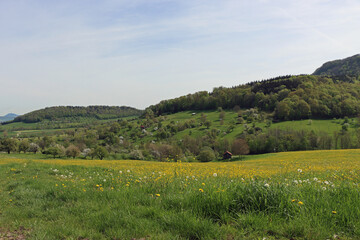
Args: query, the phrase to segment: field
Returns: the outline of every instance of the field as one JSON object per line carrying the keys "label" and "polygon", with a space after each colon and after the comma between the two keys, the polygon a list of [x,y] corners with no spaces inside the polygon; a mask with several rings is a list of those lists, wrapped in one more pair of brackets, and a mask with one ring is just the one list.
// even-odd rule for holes
{"label": "field", "polygon": [[28,239],[274,239],[360,239],[360,195],[359,191],[360,169],[360,150],[321,151],[292,152],[251,156],[247,156],[244,161],[230,162],[197,163],[132,161],[61,160],[34,159],[37,155],[24,154],[12,155],[0,154],[0,235],[24,237]]}
{"label": "field", "polygon": [[[122,119],[126,119],[130,121],[137,120],[137,117],[126,117],[122,118],[105,120],[100,120],[88,118],[78,118],[66,121],[61,121],[57,122],[51,121],[45,121],[37,123],[26,123],[18,122],[0,126],[0,136],[3,136],[3,131],[7,131],[9,136],[17,136],[21,137],[38,136],[62,134],[61,133],[66,130],[73,130],[91,125],[97,125],[103,123],[115,121]],[[218,111],[186,111],[168,115],[166,115],[163,125],[169,124],[171,122],[184,122],[192,119],[199,123],[201,114],[202,113],[206,115],[206,119],[211,122],[211,128],[217,129],[224,133],[223,138],[232,139],[244,131],[244,124],[235,124],[237,122],[237,112],[227,110],[225,113],[224,123],[221,124]],[[307,120],[287,121],[274,123],[269,126],[269,129],[274,129],[276,128],[285,130],[289,129],[296,130],[304,130],[318,132],[323,132],[331,135],[341,130],[343,119],[329,119],[325,120],[315,119]],[[205,134],[206,126],[197,126],[199,127],[184,130],[175,134],[174,138],[180,139],[186,135],[201,136]],[[351,133],[358,126],[356,118],[349,118],[350,127],[349,129]],[[265,131],[267,129],[265,120],[258,120],[253,122]],[[230,124],[234,124],[234,129],[229,132],[228,128]],[[152,129],[148,129],[148,131],[155,133]],[[148,136],[147,140],[154,138],[150,136]],[[196,113],[196,115],[192,115],[192,113]]]}

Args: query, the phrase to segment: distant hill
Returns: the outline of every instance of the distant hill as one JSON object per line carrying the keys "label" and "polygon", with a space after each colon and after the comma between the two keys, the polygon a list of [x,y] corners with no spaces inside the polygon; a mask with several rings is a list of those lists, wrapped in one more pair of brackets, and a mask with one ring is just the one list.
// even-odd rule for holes
{"label": "distant hill", "polygon": [[219,108],[226,109],[245,109],[256,108],[261,111],[272,113],[275,120],[292,120],[312,118],[318,118],[325,119],[356,116],[360,114],[360,82],[350,77],[303,75],[297,76],[287,76],[245,84],[230,88],[220,87],[215,89],[211,92],[203,91],[172,99],[163,101],[146,109],[146,114],[151,110],[155,115],[159,115],[175,113],[183,111],[204,110],[215,110]]}
{"label": "distant hill", "polygon": [[360,54],[358,54],[351,57],[349,57],[344,59],[331,61],[327,62],[324,64],[313,73],[313,75],[319,75],[340,76],[360,76]]}
{"label": "distant hill", "polygon": [[19,115],[12,113],[8,113],[10,114],[6,114],[5,116],[0,116],[0,122],[12,121],[12,120],[18,116]]}
{"label": "distant hill", "polygon": [[142,110],[139,110],[131,107],[123,106],[120,107],[116,106],[90,106],[86,107],[74,106],[57,106],[55,107],[49,107],[44,109],[38,110],[16,117],[13,121],[14,122],[34,123],[39,122],[46,120],[54,121],[74,118],[93,118],[101,120],[104,119],[111,119],[123,117],[134,116],[138,116],[142,114]]}

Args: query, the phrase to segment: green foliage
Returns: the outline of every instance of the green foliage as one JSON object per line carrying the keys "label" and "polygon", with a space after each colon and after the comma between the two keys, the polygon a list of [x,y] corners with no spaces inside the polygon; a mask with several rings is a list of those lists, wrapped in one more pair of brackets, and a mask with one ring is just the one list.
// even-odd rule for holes
{"label": "green foliage", "polygon": [[[144,174],[127,173],[124,168],[120,175],[119,170],[89,167],[49,165],[41,164],[30,161],[26,164],[15,164],[1,165],[0,172],[1,225],[0,234],[7,230],[14,233],[25,232],[28,239],[139,239],[143,238],[160,239],[241,239],[247,240],[260,239],[333,239],[335,235],[339,239],[360,239],[360,210],[356,206],[360,205],[359,192],[355,181],[343,176],[357,176],[358,172],[335,171],[328,174],[316,172],[292,174],[288,173],[264,178],[257,177],[246,179],[223,176],[189,179],[184,176],[179,176],[168,181],[162,180],[165,176],[158,173],[148,173],[147,178],[152,180],[144,180]],[[189,186],[179,188],[186,182]]]}
{"label": "green foliage", "polygon": [[[337,77],[302,75],[297,76],[287,76],[245,84],[230,88],[217,88],[211,93],[200,92],[177,98],[160,102],[159,104],[149,107],[155,114],[159,115],[167,113],[176,113],[182,111],[188,111],[201,110],[203,111],[220,109],[220,118],[225,119],[221,114],[222,109],[232,109],[236,107],[244,109],[256,108],[262,111],[274,112],[274,117],[279,120],[291,120],[313,118],[328,118],[350,116],[355,116],[360,113],[360,83],[357,81],[352,81],[342,80]],[[248,116],[251,120],[255,116]],[[201,119],[202,123],[207,119]]]}
{"label": "green foliage", "polygon": [[20,141],[19,144],[18,148],[19,152],[23,152],[25,153],[29,150],[30,146],[30,144],[28,140],[26,139],[24,139]]}
{"label": "green foliage", "polygon": [[211,148],[207,147],[206,147],[202,149],[197,157],[199,161],[203,162],[207,162],[212,161],[216,159],[216,157],[213,150]]}
{"label": "green foliage", "polygon": [[102,146],[98,146],[94,149],[93,153],[93,157],[94,156],[100,159],[101,160],[102,160],[106,157],[107,157],[109,153],[108,152],[106,148]]}
{"label": "green foliage", "polygon": [[58,144],[54,145],[46,149],[43,153],[49,155],[50,155],[54,158],[64,156],[65,152],[65,151],[64,147]]}
{"label": "green foliage", "polygon": [[322,75],[339,76],[343,76],[343,78],[348,78],[351,82],[351,76],[355,76],[355,77],[360,75],[360,56],[358,53],[357,55],[347,58],[340,60],[331,61],[324,64],[314,72],[314,75]]}
{"label": "green foliage", "polygon": [[18,143],[16,139],[12,138],[6,138],[2,140],[1,141],[0,147],[1,149],[2,150],[8,153],[9,155],[12,151],[13,152],[17,151],[18,145]]}
{"label": "green foliage", "polygon": [[65,153],[66,156],[69,157],[75,158],[80,155],[80,151],[79,148],[73,145],[70,145],[70,146],[66,148]]}
{"label": "green foliage", "polygon": [[92,118],[101,119],[112,119],[121,117],[134,116],[138,116],[142,114],[142,111],[134,108],[122,106],[123,107],[101,106],[75,107],[68,106],[61,106],[57,107],[51,107],[31,112],[15,118],[12,122],[18,122],[31,123],[40,122],[44,120],[57,121],[61,119],[80,117]]}

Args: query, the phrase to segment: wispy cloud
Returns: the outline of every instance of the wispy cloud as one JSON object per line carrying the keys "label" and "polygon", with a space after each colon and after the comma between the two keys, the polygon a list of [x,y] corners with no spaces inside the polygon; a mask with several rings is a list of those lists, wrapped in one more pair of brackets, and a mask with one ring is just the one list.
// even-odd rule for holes
{"label": "wispy cloud", "polygon": [[5,0],[0,2],[0,79],[2,89],[6,89],[0,97],[0,112],[14,112],[21,113],[49,105],[86,105],[90,104],[129,105],[142,108],[161,100],[200,90],[210,90],[218,85],[231,86],[249,81],[285,74],[312,73],[324,61],[344,57],[358,53],[360,48],[358,28],[360,24],[360,2],[353,0],[342,1],[328,0],[316,0],[294,1],[276,0],[272,1],[260,0],[158,0],[50,1],[17,1]]}

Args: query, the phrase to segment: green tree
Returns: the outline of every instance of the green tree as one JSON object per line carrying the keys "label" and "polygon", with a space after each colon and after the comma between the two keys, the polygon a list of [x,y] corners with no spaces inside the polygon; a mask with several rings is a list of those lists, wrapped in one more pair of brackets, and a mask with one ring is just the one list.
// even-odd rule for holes
{"label": "green tree", "polygon": [[65,153],[67,157],[77,158],[75,157],[79,156],[80,152],[79,148],[74,145],[69,145],[71,146],[67,147]]}
{"label": "green tree", "polygon": [[102,146],[97,146],[94,150],[93,154],[101,160],[102,160],[106,157],[107,157],[109,153],[108,152],[106,148]]}
{"label": "green tree", "polygon": [[299,119],[308,118],[311,114],[310,106],[303,100],[301,100],[298,102],[297,109],[298,117]]}
{"label": "green tree", "polygon": [[207,129],[209,129],[212,123],[210,122],[212,121],[206,120],[204,124],[205,125]]}
{"label": "green tree", "polygon": [[8,153],[9,155],[11,152],[15,152],[17,150],[18,144],[16,140],[17,139],[10,138],[6,138],[3,140],[2,141],[1,146],[2,144],[2,149]]}
{"label": "green tree", "polygon": [[19,143],[19,147],[18,148],[19,152],[23,152],[25,153],[29,150],[30,146],[29,141],[27,139],[23,139],[25,140],[21,140]]}
{"label": "green tree", "polygon": [[214,151],[210,148],[208,147],[204,147],[200,152],[198,156],[197,157],[199,161],[204,162],[208,162],[216,159]]}
{"label": "green tree", "polygon": [[64,147],[58,144],[57,144],[55,145],[54,145],[46,149],[44,152],[46,154],[53,156],[53,158],[60,157],[64,155]]}
{"label": "green tree", "polygon": [[284,101],[282,101],[278,103],[277,106],[275,110],[275,114],[277,118],[283,120],[287,120],[289,118],[290,112],[290,107],[288,103]]}

